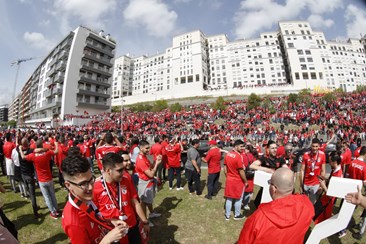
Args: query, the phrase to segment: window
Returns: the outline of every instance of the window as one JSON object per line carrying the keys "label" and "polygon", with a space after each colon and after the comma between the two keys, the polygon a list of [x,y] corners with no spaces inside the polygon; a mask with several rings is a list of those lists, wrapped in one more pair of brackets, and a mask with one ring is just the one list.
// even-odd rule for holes
{"label": "window", "polygon": [[309,79],[308,73],[307,72],[303,72],[302,75],[304,80],[305,78],[305,80]]}
{"label": "window", "polygon": [[316,73],[314,72],[312,72],[310,73],[311,79],[315,80],[316,78]]}
{"label": "window", "polygon": [[313,58],[309,57],[307,59],[308,62],[313,62]]}
{"label": "window", "polygon": [[294,46],[294,44],[292,43],[288,43],[288,47],[291,48],[295,47]]}
{"label": "window", "polygon": [[295,79],[298,80],[300,79],[299,74],[298,72],[295,72]]}
{"label": "window", "polygon": [[311,55],[311,51],[309,50],[305,50],[305,54],[307,55]]}

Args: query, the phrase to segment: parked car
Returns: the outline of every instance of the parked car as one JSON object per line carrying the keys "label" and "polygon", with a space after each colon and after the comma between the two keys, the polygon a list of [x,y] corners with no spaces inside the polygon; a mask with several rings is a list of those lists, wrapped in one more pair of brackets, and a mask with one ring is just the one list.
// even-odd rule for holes
{"label": "parked car", "polygon": [[[309,147],[302,147],[304,148],[295,149],[292,154],[293,154],[294,158],[294,165],[301,164],[303,160],[303,158],[304,153],[311,151],[311,148]],[[329,163],[329,157],[330,153],[336,151],[336,145],[332,143],[329,143],[325,149],[326,159],[326,163]]]}

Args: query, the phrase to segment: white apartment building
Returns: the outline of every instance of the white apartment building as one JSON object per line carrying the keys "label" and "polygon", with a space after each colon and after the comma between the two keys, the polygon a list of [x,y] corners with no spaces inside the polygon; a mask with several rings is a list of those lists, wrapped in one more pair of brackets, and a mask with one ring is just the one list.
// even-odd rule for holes
{"label": "white apartment building", "polygon": [[[116,60],[114,76],[113,91],[120,95],[121,86],[124,94],[133,94],[131,95],[123,95],[124,104],[130,104],[139,102],[198,96],[219,96],[235,94],[249,94],[253,92],[260,94],[271,94],[297,92],[305,88],[313,90],[332,90],[340,87],[346,91],[354,91],[358,85],[366,85],[366,72],[365,37],[359,40],[351,39],[346,42],[327,41],[323,32],[313,31],[309,23],[305,21],[281,21],[277,31],[263,33],[256,39],[229,41],[226,35],[222,34],[207,37],[200,31],[194,31],[173,37],[172,47],[167,48],[165,53],[148,57],[128,58],[128,63],[134,72],[116,73],[116,65],[121,65],[127,57],[123,56]],[[118,94],[112,101],[112,105],[119,106],[122,98]],[[117,82],[121,79],[125,81],[124,86]],[[131,90],[125,91],[128,83]]]}
{"label": "white apartment building", "polygon": [[80,26],[63,39],[47,56],[36,69],[22,90],[20,99],[18,95],[18,106],[27,105],[22,111],[16,119],[26,125],[34,125],[41,124],[54,127],[60,124],[66,125],[77,124],[84,124],[90,120],[87,115],[92,115],[101,113],[110,110],[111,79],[115,48],[116,45],[109,35],[104,36],[102,32],[99,34],[85,27]]}

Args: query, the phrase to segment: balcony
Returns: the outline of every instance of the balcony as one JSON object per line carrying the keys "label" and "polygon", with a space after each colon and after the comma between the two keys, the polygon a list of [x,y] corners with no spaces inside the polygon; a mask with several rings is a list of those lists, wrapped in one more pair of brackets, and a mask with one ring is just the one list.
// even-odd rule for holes
{"label": "balcony", "polygon": [[82,69],[83,69],[94,72],[100,74],[105,75],[103,76],[111,77],[112,75],[109,71],[108,69],[102,69],[90,66],[86,64],[82,64]]}
{"label": "balcony", "polygon": [[103,92],[104,93],[97,91],[93,91],[81,88],[80,87],[77,94],[83,95],[96,96],[106,98],[110,98],[110,94],[105,93]]}
{"label": "balcony", "polygon": [[111,87],[111,84],[110,84],[108,79],[97,78],[96,80],[91,78],[87,76],[81,76],[80,79],[80,81],[86,82],[90,84],[100,85],[108,88]]}
{"label": "balcony", "polygon": [[105,110],[109,108],[109,107],[106,102],[94,103],[90,103],[90,101],[80,100],[78,102],[78,106],[82,106],[84,107],[100,109]]}
{"label": "balcony", "polygon": [[57,58],[62,59],[67,59],[69,54],[69,51],[63,50],[59,55],[59,57]]}
{"label": "balcony", "polygon": [[107,67],[112,67],[113,65],[110,61],[112,60],[104,57],[98,57],[97,55],[89,53],[84,53],[83,57],[87,59],[89,59],[103,64],[109,66]]}
{"label": "balcony", "polygon": [[62,83],[64,80],[64,74],[62,72],[58,72],[56,76],[55,74],[54,81],[54,82],[58,83]]}
{"label": "balcony", "polygon": [[55,66],[54,66],[47,72],[47,76],[50,77],[56,72]]}
{"label": "balcony", "polygon": [[86,45],[88,47],[95,50],[105,54],[111,57],[114,57],[114,55],[110,49],[108,48],[103,48],[99,43],[99,45],[93,42],[87,42]]}
{"label": "balcony", "polygon": [[71,37],[70,39],[68,39],[62,43],[61,48],[61,49],[65,49],[65,47],[67,47],[71,46],[72,42],[72,41]]}
{"label": "balcony", "polygon": [[66,63],[63,61],[59,61],[61,62],[57,63],[56,68],[57,71],[65,70],[66,66]]}

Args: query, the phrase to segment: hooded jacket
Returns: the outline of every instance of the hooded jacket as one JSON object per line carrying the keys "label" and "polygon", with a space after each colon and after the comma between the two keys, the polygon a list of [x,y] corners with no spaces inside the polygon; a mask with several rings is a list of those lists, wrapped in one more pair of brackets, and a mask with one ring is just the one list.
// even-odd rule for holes
{"label": "hooded jacket", "polygon": [[277,199],[271,202],[261,204],[257,210],[247,219],[240,234],[238,244],[251,243],[257,243],[255,244],[269,243],[273,244],[280,243],[290,243],[292,244],[303,243],[305,234],[311,223],[314,213],[314,207],[306,195],[291,195]]}

